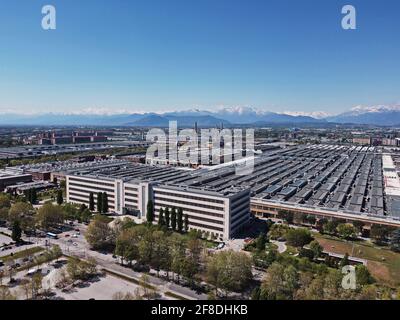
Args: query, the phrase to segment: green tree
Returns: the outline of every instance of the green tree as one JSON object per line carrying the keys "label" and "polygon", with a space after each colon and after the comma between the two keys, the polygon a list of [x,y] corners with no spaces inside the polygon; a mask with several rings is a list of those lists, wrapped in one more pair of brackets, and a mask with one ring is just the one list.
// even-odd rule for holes
{"label": "green tree", "polygon": [[64,202],[63,196],[63,192],[62,190],[58,190],[57,193],[57,204],[60,205]]}
{"label": "green tree", "polygon": [[159,212],[158,225],[162,226],[165,225],[164,212],[163,208],[160,208]]}
{"label": "green tree", "polygon": [[356,237],[356,231],[355,227],[351,224],[347,223],[341,223],[343,224],[339,224],[336,228],[339,236],[340,237],[344,239],[351,239]]}
{"label": "green tree", "polygon": [[70,203],[65,203],[62,207],[62,208],[64,212],[65,219],[69,220],[73,220],[71,221],[78,219],[79,215],[78,208],[77,210],[77,205]]}
{"label": "green tree", "polygon": [[391,235],[390,245],[392,251],[400,252],[400,229],[396,229]]}
{"label": "green tree", "polygon": [[115,234],[108,224],[108,220],[104,219],[100,217],[95,217],[90,223],[88,227],[86,232],[85,237],[87,241],[92,248],[96,250],[109,248],[115,244]]}
{"label": "green tree", "polygon": [[89,197],[89,209],[90,211],[94,211],[95,209],[94,196],[93,192],[90,192]]}
{"label": "green tree", "polygon": [[37,192],[35,188],[32,188],[31,190],[30,203],[32,204],[36,204],[37,202]]}
{"label": "green tree", "polygon": [[39,225],[45,230],[56,227],[64,222],[64,211],[60,206],[56,206],[51,203],[45,203],[38,211],[36,216],[36,220]]}
{"label": "green tree", "polygon": [[118,236],[116,242],[115,254],[121,257],[121,262],[123,265],[125,261],[130,264],[135,260],[139,258],[139,250],[138,245],[141,238],[143,234],[143,229],[137,228],[129,228],[122,231]]}
{"label": "green tree", "polygon": [[11,206],[11,202],[9,196],[5,194],[1,193],[0,194],[0,208],[4,208],[9,209]]}
{"label": "green tree", "polygon": [[32,278],[31,285],[32,292],[32,296],[34,299],[39,295],[42,288],[43,277],[41,273],[35,273]]}
{"label": "green tree", "polygon": [[177,230],[178,232],[182,232],[183,230],[183,212],[182,208],[178,208],[177,213]]}
{"label": "green tree", "polygon": [[22,230],[20,226],[20,222],[17,220],[13,222],[12,229],[12,234],[11,236],[12,240],[19,244],[20,240],[21,242]]}
{"label": "green tree", "polygon": [[285,282],[284,277],[285,267],[275,261],[268,269],[265,277],[262,282],[260,290],[260,299],[265,300],[285,300],[289,299],[287,291],[285,287]]}
{"label": "green tree", "polygon": [[176,209],[174,208],[172,208],[171,213],[171,226],[172,230],[176,231],[177,227],[177,218]]}
{"label": "green tree", "polygon": [[166,207],[164,212],[165,218],[165,223],[168,229],[170,226],[170,212],[168,207]]}
{"label": "green tree", "polygon": [[5,194],[0,193],[0,221],[4,221],[8,220],[8,212],[11,206],[11,204],[9,196]]}
{"label": "green tree", "polygon": [[297,228],[299,229],[290,229],[286,234],[286,239],[288,244],[292,246],[301,248],[302,247],[307,244],[308,244],[312,241],[312,237],[310,232],[306,229],[302,228]]}
{"label": "green tree", "polygon": [[154,220],[154,205],[152,200],[148,200],[147,206],[146,219],[149,224],[152,224]]}
{"label": "green tree", "polygon": [[358,265],[357,267],[356,265],[356,275],[357,285],[363,286],[365,285],[372,284],[374,281],[369,271],[366,266],[362,265]]}
{"label": "green tree", "polygon": [[20,226],[22,230],[26,231],[30,231],[34,229],[35,227],[35,221],[34,217],[35,211],[31,204],[29,203],[21,202],[17,202],[13,204],[9,210],[8,215],[8,221],[12,227],[15,221],[18,221]]}
{"label": "green tree", "polygon": [[171,265],[171,271],[173,271],[177,276],[179,282],[179,278],[182,273],[184,261],[186,257],[186,248],[183,236],[179,234],[175,233],[173,233],[169,238],[170,253]]}
{"label": "green tree", "polygon": [[278,218],[283,220],[287,222],[289,224],[293,223],[294,215],[294,214],[288,211],[284,210],[280,210],[278,213]]}
{"label": "green tree", "polygon": [[323,225],[323,232],[327,233],[328,234],[336,234],[336,228],[338,224],[336,221],[330,220]]}
{"label": "green tree", "polygon": [[375,225],[375,224],[371,226],[370,235],[371,239],[378,243],[382,243],[382,242],[386,241],[387,237],[389,233],[387,228],[385,226]]}
{"label": "green tree", "polygon": [[218,289],[224,290],[226,295],[230,292],[243,292],[249,285],[252,279],[252,266],[251,259],[245,253],[230,251],[222,251],[210,257],[206,267],[206,274],[208,282],[214,286],[215,288],[216,295],[218,295]]}
{"label": "green tree", "polygon": [[50,248],[50,252],[52,260],[54,260],[54,259],[58,261],[59,258],[62,257],[63,253],[59,245],[53,245],[51,249]]}
{"label": "green tree", "polygon": [[166,239],[166,237],[163,231],[154,231],[152,235],[152,239],[154,243],[154,244],[152,248],[152,252],[150,264],[157,272],[157,276],[159,276],[159,272],[161,268],[163,265],[163,258],[167,253],[168,255],[168,245]]}
{"label": "green tree", "polygon": [[349,254],[347,253],[345,253],[344,257],[342,259],[339,264],[339,267],[342,268],[347,265],[349,265]]}
{"label": "green tree", "polygon": [[106,192],[103,192],[102,199],[101,198],[102,202],[102,212],[104,213],[108,213],[109,210],[108,195]]}
{"label": "green tree", "polygon": [[148,230],[141,239],[139,243],[139,259],[142,263],[147,265],[151,265],[154,260],[154,248],[156,244],[154,242],[153,233],[151,228],[148,229]]}
{"label": "green tree", "polygon": [[259,251],[261,251],[265,250],[266,245],[268,241],[267,236],[265,233],[260,233],[256,240],[256,249]]}
{"label": "green tree", "polygon": [[188,232],[189,228],[189,218],[188,214],[185,214],[184,219],[184,231],[187,232]]}
{"label": "green tree", "polygon": [[103,213],[103,203],[102,196],[103,198],[103,193],[99,192],[97,194],[97,210],[99,213]]}
{"label": "green tree", "polygon": [[311,251],[313,252],[313,256],[315,260],[316,259],[320,257],[323,251],[323,247],[321,246],[317,240],[315,240],[311,242],[309,246]]}

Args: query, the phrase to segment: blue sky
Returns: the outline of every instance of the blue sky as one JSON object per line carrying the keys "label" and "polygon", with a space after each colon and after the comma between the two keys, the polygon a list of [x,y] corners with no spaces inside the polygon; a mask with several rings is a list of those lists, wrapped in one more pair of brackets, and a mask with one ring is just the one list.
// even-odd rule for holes
{"label": "blue sky", "polygon": [[[400,103],[400,2],[396,0],[291,0],[227,0],[81,0],[1,0],[0,7],[0,111],[33,112],[67,112],[87,109],[128,110],[135,112],[173,110],[195,108],[213,109],[217,106],[250,106],[273,111],[323,111],[337,113],[358,105],[395,104]],[[44,31],[41,27],[41,7],[51,3],[57,8],[57,31]],[[344,31],[341,27],[341,7],[346,4],[353,4],[357,10],[357,30]]]}

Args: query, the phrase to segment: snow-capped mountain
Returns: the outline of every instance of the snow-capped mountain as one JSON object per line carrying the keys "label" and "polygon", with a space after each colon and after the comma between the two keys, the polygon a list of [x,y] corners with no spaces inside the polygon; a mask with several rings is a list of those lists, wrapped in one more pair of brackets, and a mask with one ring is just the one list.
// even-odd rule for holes
{"label": "snow-capped mountain", "polygon": [[383,105],[379,105],[375,106],[357,106],[353,108],[349,111],[335,116],[327,117],[326,120],[332,122],[342,123],[365,124],[372,125],[391,126],[395,126],[400,125],[400,105],[393,105],[389,106]]}
{"label": "snow-capped mountain", "polygon": [[86,109],[81,112],[72,112],[67,114],[55,113],[31,114],[0,113],[0,125],[71,125],[134,126],[166,126],[170,120],[178,121],[178,126],[192,126],[196,121],[199,126],[240,125],[267,125],[271,124],[290,125],[314,124],[318,125],[326,123],[341,123],[392,126],[400,126],[400,105],[387,106],[383,105],[376,106],[357,106],[346,112],[333,116],[328,115],[324,112],[297,112],[289,111],[278,113],[268,111],[250,107],[218,107],[213,110],[191,109],[160,113],[134,113],[124,110],[113,113],[105,109]]}

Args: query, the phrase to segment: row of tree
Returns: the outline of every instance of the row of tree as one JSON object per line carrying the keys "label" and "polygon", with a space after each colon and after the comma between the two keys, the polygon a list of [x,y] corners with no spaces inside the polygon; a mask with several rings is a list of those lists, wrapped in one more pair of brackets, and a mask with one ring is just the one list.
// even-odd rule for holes
{"label": "row of tree", "polygon": [[189,218],[187,214],[183,214],[183,212],[182,208],[178,208],[178,209],[173,208],[170,210],[167,206],[165,209],[161,208],[159,209],[158,223],[160,226],[164,226],[178,232],[182,233],[183,231],[188,232],[189,228]]}
{"label": "row of tree", "polygon": [[[96,204],[97,212],[102,213],[108,213],[109,209],[109,205],[108,196],[107,192],[98,192],[97,195],[96,200]],[[95,201],[93,192],[92,191],[89,195],[89,210],[91,211],[95,211]]]}
{"label": "row of tree", "polygon": [[165,228],[165,225],[145,224],[136,225],[127,219],[110,227],[110,221],[103,216],[96,216],[90,223],[85,236],[92,249],[101,250],[114,248],[114,253],[120,257],[121,264],[134,267],[148,266],[159,272],[164,271],[167,278],[181,283],[184,278],[188,284],[192,286],[201,281],[201,275],[205,275],[209,284],[213,285],[216,295],[233,291],[238,292],[245,290],[252,280],[252,260],[247,254],[228,251],[224,251],[211,255],[205,248],[205,243],[194,229],[187,234],[181,234]]}
{"label": "row of tree", "polygon": [[[182,233],[183,231],[188,232],[189,228],[189,217],[187,214],[183,214],[183,209],[181,208],[176,209],[175,207],[171,208],[168,207],[164,208],[160,208],[158,216],[158,225],[164,226],[168,229],[170,228],[175,231]],[[152,200],[149,200],[147,204],[146,220],[150,225],[154,222],[156,218],[154,211],[154,205]]]}

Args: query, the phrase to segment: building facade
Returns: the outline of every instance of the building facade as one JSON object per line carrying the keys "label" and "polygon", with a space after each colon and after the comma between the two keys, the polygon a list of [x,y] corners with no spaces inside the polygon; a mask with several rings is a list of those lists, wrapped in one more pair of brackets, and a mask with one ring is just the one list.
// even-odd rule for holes
{"label": "building facade", "polygon": [[118,214],[130,214],[134,215],[143,221],[146,221],[147,204],[151,200],[154,205],[155,222],[157,223],[160,209],[170,208],[182,209],[184,215],[188,215],[189,225],[189,230],[198,230],[209,236],[220,239],[229,239],[245,225],[250,220],[250,189],[240,189],[221,192],[208,191],[195,188],[169,185],[153,182],[117,179],[95,176],[73,175],[67,175],[66,179],[67,197],[67,202],[89,205],[89,197],[92,192],[96,204],[98,192],[107,192],[110,212]]}

